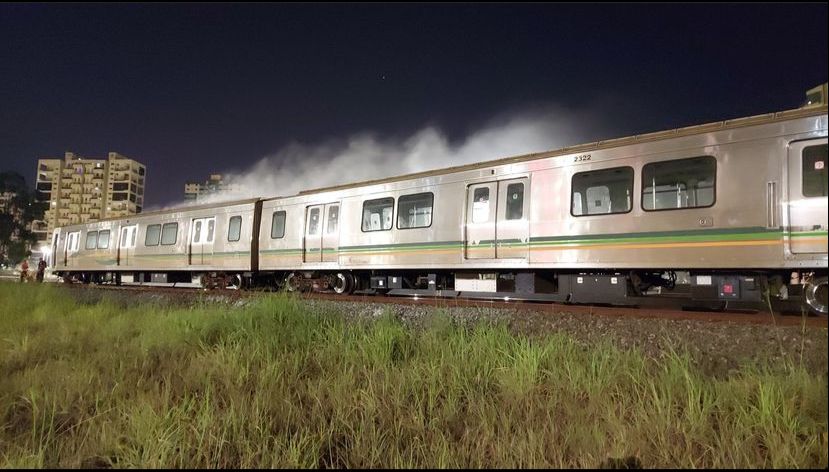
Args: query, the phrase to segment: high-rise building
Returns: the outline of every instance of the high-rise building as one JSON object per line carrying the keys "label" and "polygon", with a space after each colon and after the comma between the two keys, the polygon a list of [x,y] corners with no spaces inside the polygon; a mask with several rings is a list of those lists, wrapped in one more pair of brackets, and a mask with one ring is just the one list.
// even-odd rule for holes
{"label": "high-rise building", "polygon": [[95,159],[82,157],[71,152],[66,152],[63,159],[39,159],[36,186],[37,200],[50,203],[42,222],[35,222],[33,228],[40,241],[47,241],[53,229],[60,226],[140,213],[144,205],[144,195],[146,167],[139,162],[115,152],[109,152],[105,159]]}
{"label": "high-rise building", "polygon": [[235,192],[239,190],[239,185],[230,184],[223,180],[222,174],[211,174],[208,180],[203,183],[189,182],[185,183],[185,200],[197,200],[212,195]]}

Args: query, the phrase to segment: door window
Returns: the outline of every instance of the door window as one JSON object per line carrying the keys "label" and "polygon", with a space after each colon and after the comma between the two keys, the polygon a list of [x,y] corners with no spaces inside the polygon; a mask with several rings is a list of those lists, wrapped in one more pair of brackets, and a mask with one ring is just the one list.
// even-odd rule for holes
{"label": "door window", "polygon": [[308,235],[314,235],[318,234],[319,226],[319,220],[320,208],[312,208],[309,213]]}
{"label": "door window", "polygon": [[809,146],[803,149],[802,166],[802,184],[803,196],[808,197],[825,197],[829,195],[827,181],[827,144],[820,144],[822,145]]}
{"label": "door window", "polygon": [[338,226],[338,222],[339,206],[332,206],[328,208],[327,233],[328,234],[332,234],[337,232]]}
{"label": "door window", "polygon": [[203,218],[193,220],[192,244],[208,244],[213,243],[214,239],[215,221],[215,217]]}
{"label": "door window", "polygon": [[472,223],[483,223],[488,221],[490,211],[489,196],[489,187],[482,187],[474,190],[473,196],[474,200],[473,205],[473,214]]}
{"label": "door window", "polygon": [[515,220],[523,218],[523,203],[524,183],[515,183],[508,185],[506,199],[507,198],[505,220]]}

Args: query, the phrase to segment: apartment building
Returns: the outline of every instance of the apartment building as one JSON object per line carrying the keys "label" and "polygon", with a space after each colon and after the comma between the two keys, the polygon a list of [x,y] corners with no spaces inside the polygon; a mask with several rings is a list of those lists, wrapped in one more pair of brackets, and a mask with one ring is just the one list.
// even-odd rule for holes
{"label": "apartment building", "polygon": [[189,182],[185,183],[185,200],[197,200],[212,195],[216,195],[226,193],[238,192],[241,188],[237,185],[227,183],[223,178],[222,174],[210,174],[208,180],[203,183]]}
{"label": "apartment building", "polygon": [[60,226],[140,213],[144,205],[144,195],[146,172],[146,167],[139,162],[115,152],[109,152],[107,158],[99,159],[83,157],[72,152],[66,152],[63,159],[39,159],[36,183],[36,193],[38,201],[49,202],[49,206],[44,215],[44,220],[33,224],[33,228],[40,241],[47,241],[53,229]]}

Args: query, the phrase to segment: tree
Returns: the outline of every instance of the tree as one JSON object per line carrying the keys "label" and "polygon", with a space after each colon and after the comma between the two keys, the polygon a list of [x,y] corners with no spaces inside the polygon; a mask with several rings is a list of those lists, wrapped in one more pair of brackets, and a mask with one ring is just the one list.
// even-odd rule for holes
{"label": "tree", "polygon": [[34,193],[26,186],[24,177],[14,172],[0,172],[0,194],[7,193],[11,194],[10,198],[0,207],[0,262],[5,263],[17,264],[32,253],[28,247],[36,242],[36,237],[30,230],[32,221],[42,219],[48,203],[36,202]]}

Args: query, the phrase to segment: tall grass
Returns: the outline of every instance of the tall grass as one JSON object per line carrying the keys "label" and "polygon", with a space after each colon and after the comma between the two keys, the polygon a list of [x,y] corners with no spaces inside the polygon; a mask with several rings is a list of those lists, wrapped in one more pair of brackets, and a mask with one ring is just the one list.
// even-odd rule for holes
{"label": "tall grass", "polygon": [[685,353],[676,352],[659,361],[605,344],[587,348],[562,335],[529,338],[511,334],[504,325],[480,323],[469,329],[456,326],[443,312],[431,314],[424,330],[409,330],[388,314],[375,321],[347,322],[337,313],[312,313],[298,300],[277,294],[234,309],[207,303],[189,307],[155,305],[127,306],[105,299],[95,305],[76,302],[58,287],[0,284],[0,467],[599,467],[609,459],[636,456],[643,467],[827,467],[827,379],[797,368],[777,369],[748,365],[728,378],[710,378],[698,371]]}

